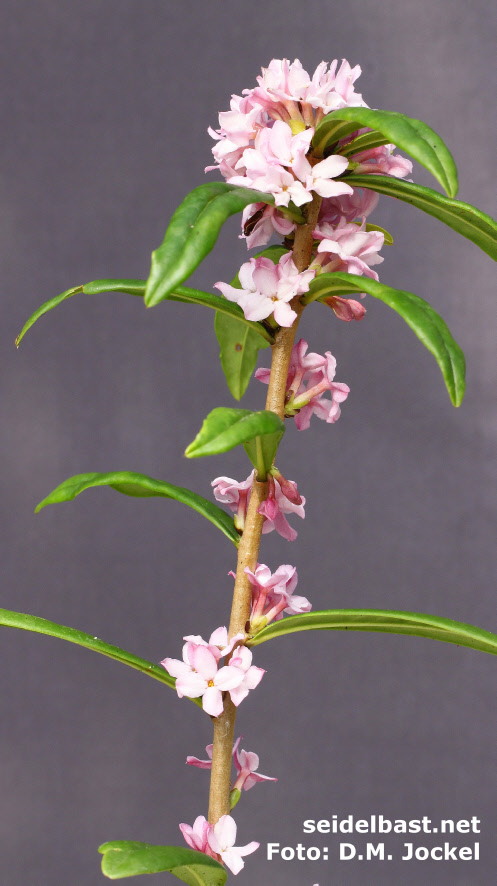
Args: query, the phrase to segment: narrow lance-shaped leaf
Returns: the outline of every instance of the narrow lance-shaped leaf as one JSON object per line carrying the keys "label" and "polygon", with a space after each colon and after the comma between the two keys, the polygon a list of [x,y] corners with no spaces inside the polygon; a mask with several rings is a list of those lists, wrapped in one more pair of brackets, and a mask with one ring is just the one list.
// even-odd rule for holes
{"label": "narrow lance-shaped leaf", "polygon": [[431,172],[451,198],[457,194],[458,187],[457,170],[451,154],[441,138],[425,123],[400,113],[360,107],[348,107],[327,114],[316,128],[312,143],[318,147],[318,151],[323,152],[335,139],[331,130],[331,136],[327,135],[328,129],[334,126],[337,121],[346,121],[357,124],[357,129],[367,127],[380,133],[401,150],[405,151],[430,172]]}
{"label": "narrow lance-shaped leaf", "polygon": [[367,277],[342,272],[322,273],[310,283],[309,292],[302,301],[308,303],[314,300],[326,301],[329,296],[346,294],[352,292],[365,292],[385,303],[399,314],[415,333],[420,340],[433,355],[441,370],[449,394],[454,405],[459,407],[464,396],[465,380],[465,365],[464,354],[453,338],[445,322],[429,304],[418,296],[406,291],[394,289]]}
{"label": "narrow lance-shaped leaf", "polygon": [[339,630],[388,633],[418,636],[450,643],[497,655],[497,635],[471,625],[445,618],[419,613],[403,611],[367,609],[341,609],[310,612],[286,618],[271,624],[258,633],[247,645],[256,646],[268,640],[291,633],[310,630]]}
{"label": "narrow lance-shaped leaf", "polygon": [[152,845],[135,841],[111,841],[100,846],[98,851],[103,855],[102,864],[102,874],[111,879],[119,879],[138,875],[168,872],[191,886],[224,886],[227,878],[227,872],[219,862],[203,853],[184,847]]}
{"label": "narrow lance-shaped leaf", "polygon": [[190,458],[207,456],[221,453],[259,437],[276,434],[283,435],[285,429],[283,421],[273,412],[266,410],[255,412],[248,410],[218,407],[211,411],[204,421],[198,435],[185,451],[185,455]]}
{"label": "narrow lance-shaped leaf", "polygon": [[[258,332],[251,329],[247,321],[243,322],[218,310],[215,317],[215,332],[220,348],[220,355],[221,365],[229,388],[235,400],[240,400],[244,394],[251,379],[257,362],[259,350],[267,347],[267,343],[261,340],[261,336]],[[289,250],[281,246],[273,246],[266,249],[254,257],[262,256],[271,259],[274,263],[278,262],[280,257]],[[241,288],[237,273],[230,285],[236,288]],[[233,303],[223,299],[228,304],[235,307]],[[262,328],[262,324],[252,324]]]}
{"label": "narrow lance-shaped leaf", "polygon": [[389,176],[352,174],[346,178],[352,186],[370,189],[378,193],[393,197],[410,204],[441,221],[477,245],[493,259],[497,261],[497,223],[493,218],[470,204],[448,198],[432,189],[410,182]]}
{"label": "narrow lance-shaped leaf", "polygon": [[49,300],[42,305],[32,314],[23,327],[15,342],[17,347],[25,334],[40,317],[74,295],[82,293],[89,294],[95,294],[113,292],[120,292],[143,297],[145,290],[146,281],[130,279],[107,279],[95,281],[69,289]]}
{"label": "narrow lance-shaped leaf", "polygon": [[274,204],[274,196],[259,191],[218,182],[201,185],[190,192],[175,212],[167,229],[162,245],[152,253],[152,264],[145,295],[146,306],[154,306],[164,299],[180,284],[188,278],[214,246],[222,226],[228,217],[241,211],[249,204],[259,202]]}
{"label": "narrow lance-shaped leaf", "polygon": [[[260,323],[246,320],[240,307],[222,297],[200,290],[183,287],[177,287],[174,293],[169,295],[167,299],[184,303],[202,305],[221,313],[237,321],[246,332],[247,328],[257,339],[261,338],[270,344],[273,340],[271,333]],[[98,294],[116,292],[121,292],[143,297],[147,281],[107,279],[94,281],[68,290],[46,302],[31,315],[16,340],[17,347],[25,334],[37,320],[46,313],[76,294]]]}
{"label": "narrow lance-shaped leaf", "polygon": [[[67,627],[36,616],[0,609],[0,625],[38,633],[62,639],[99,653],[129,666],[174,689],[176,681],[159,665],[148,661],[82,631]],[[201,707],[201,701],[197,699],[192,699],[197,705]]]}
{"label": "narrow lance-shaped leaf", "polygon": [[215,504],[187,489],[160,480],[156,480],[139,473],[123,471],[119,472],[80,474],[67,479],[48,495],[36,508],[36,513],[48,505],[72,500],[83,491],[90,488],[100,486],[108,486],[121,493],[135,497],[163,497],[173,499],[187,505],[198,512],[221,530],[234,544],[238,545],[239,537],[231,517]]}

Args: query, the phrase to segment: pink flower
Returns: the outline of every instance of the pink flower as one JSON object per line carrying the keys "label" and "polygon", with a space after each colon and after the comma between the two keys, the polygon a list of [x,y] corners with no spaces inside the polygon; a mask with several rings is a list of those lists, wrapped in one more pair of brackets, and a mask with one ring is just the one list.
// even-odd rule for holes
{"label": "pink flower", "polygon": [[239,483],[231,478],[225,477],[219,477],[212,481],[212,485],[215,497],[217,501],[227,504],[232,512],[235,513],[234,523],[237,530],[241,533],[244,528],[250,492],[253,483],[255,472],[255,468],[245,480]]}
{"label": "pink flower", "polygon": [[[280,535],[288,540],[292,541],[297,537],[297,533],[289,524],[285,515],[295,514],[301,518],[305,517],[304,507],[306,498],[299,496],[296,484],[292,481],[286,480],[277,469],[273,469],[268,478],[269,486],[268,497],[259,508],[259,512],[265,517],[262,533],[267,534],[275,529]],[[250,493],[255,474],[254,469],[245,481],[239,482],[227,477],[218,477],[212,483],[216,500],[226,504],[236,515],[234,521],[237,529],[243,532]]]}
{"label": "pink flower", "polygon": [[[307,354],[308,343],[302,339],[293,347],[287,381],[287,400],[285,410],[286,416],[294,416],[298,430],[308,429],[312,413],[332,424],[340,417],[340,403],[346,399],[350,390],[347,385],[333,381],[336,368],[336,361],[329,351],[324,356],[313,353]],[[269,383],[269,370],[257,370],[254,376],[264,383]],[[324,398],[327,391],[331,392],[331,400]]]}
{"label": "pink flower", "polygon": [[238,303],[242,309],[246,318],[253,321],[260,321],[273,314],[277,325],[290,327],[297,316],[288,303],[295,297],[308,291],[310,282],[316,273],[313,269],[299,273],[293,261],[291,251],[282,256],[277,266],[268,258],[252,258],[240,268],[239,277],[242,289],[238,289],[222,282],[215,283],[215,288],[219,289],[228,300]]}
{"label": "pink flower", "polygon": [[202,698],[202,707],[209,715],[219,717],[223,710],[223,692],[233,690],[245,681],[244,675],[230,665],[218,669],[219,659],[233,650],[233,646],[245,636],[239,633],[222,649],[218,648],[217,641],[227,639],[226,628],[220,628],[212,634],[209,643],[196,636],[183,638],[187,641],[183,647],[183,661],[170,658],[164,659],[161,664],[176,681],[177,697]]}
{"label": "pink flower", "polygon": [[241,681],[237,683],[234,687],[230,689],[230,694],[233,704],[237,706],[245,699],[249,692],[258,686],[265,672],[265,670],[252,665],[252,652],[245,646],[240,646],[234,652],[230,662],[229,667],[234,669],[242,675]]}
{"label": "pink flower", "polygon": [[310,611],[312,607],[307,598],[292,594],[298,582],[298,577],[296,568],[289,565],[281,565],[273,575],[265,564],[258,564],[254,574],[248,567],[244,570],[253,588],[252,599],[252,609],[250,621],[251,631],[255,634],[271,621],[281,619],[284,613],[292,615]]}
{"label": "pink flower", "polygon": [[239,238],[246,238],[247,248],[267,245],[274,232],[283,237],[289,236],[296,228],[296,224],[284,216],[276,207],[260,203],[255,203],[246,207],[242,214],[242,233]]}
{"label": "pink flower", "polygon": [[[277,778],[268,777],[256,772],[259,765],[259,759],[258,755],[252,752],[247,752],[243,750],[239,752],[238,747],[242,737],[238,737],[233,747],[233,754],[234,764],[238,774],[232,789],[244,790],[248,790],[258,782],[271,780],[276,782]],[[201,760],[192,756],[188,756],[186,762],[190,765],[203,769],[211,769],[212,765],[212,759],[213,745],[211,744],[206,747],[206,751],[209,759],[205,760]]]}
{"label": "pink flower", "polygon": [[257,772],[259,765],[259,756],[253,752],[238,751],[238,747],[241,740],[240,736],[236,741],[233,750],[233,756],[234,762],[238,775],[232,789],[244,790],[246,791],[253,787],[257,782],[266,781],[276,781],[279,779],[265,776]]}
{"label": "pink flower", "polygon": [[364,318],[366,310],[362,304],[356,300],[352,299],[347,299],[337,296],[331,296],[323,300],[331,307],[338,319],[348,322],[353,320],[358,321]]}
{"label": "pink flower", "polygon": [[353,171],[357,174],[385,174],[400,178],[404,177],[412,172],[412,162],[400,155],[394,155],[395,145],[389,144],[352,155],[351,162],[358,164]]}
{"label": "pink flower", "polygon": [[267,69],[262,69],[262,76],[257,78],[258,87],[250,91],[245,91],[253,101],[262,106],[273,119],[304,119],[308,125],[313,125],[312,110],[316,110],[316,121],[329,111],[348,106],[364,105],[361,95],[355,93],[353,85],[361,72],[359,65],[352,69],[347,61],[343,60],[340,69],[336,74],[337,59],[328,66],[325,62],[320,62],[311,79],[297,58],[292,64],[286,59],[281,60],[273,59]]}
{"label": "pink flower", "polygon": [[213,853],[220,856],[225,865],[230,869],[233,874],[237,875],[244,866],[243,856],[250,854],[256,850],[260,844],[254,841],[242,847],[237,847],[234,845],[236,838],[236,824],[233,818],[229,815],[223,815],[214,827],[210,829],[207,838],[209,846]]}
{"label": "pink flower", "polygon": [[376,207],[379,200],[379,194],[369,190],[358,188],[354,188],[353,193],[327,199],[323,199],[319,216],[318,228],[325,223],[334,227],[344,218],[346,222],[352,222],[359,218],[362,222]]}
{"label": "pink flower", "polygon": [[315,131],[312,127],[294,135],[289,125],[277,119],[271,128],[260,129],[255,139],[255,147],[264,157],[267,163],[282,166],[288,169],[292,169],[300,164],[308,151]]}
{"label": "pink flower", "polygon": [[195,850],[206,854],[213,858],[218,858],[217,853],[212,850],[208,842],[208,836],[212,829],[210,823],[206,820],[204,816],[198,816],[195,821],[192,827],[184,823],[180,824],[179,827],[188,846]]}
{"label": "pink flower", "polygon": [[236,165],[235,170],[240,173],[227,177],[228,184],[251,188],[273,194],[276,206],[288,206],[291,199],[298,207],[312,199],[312,195],[295,176],[292,171],[277,163],[272,161],[260,150],[249,148],[244,151],[242,156]]}
{"label": "pink flower", "polygon": [[213,744],[209,744],[206,748],[206,752],[208,756],[208,760],[201,760],[193,756],[187,756],[186,761],[187,765],[192,765],[198,768],[205,769],[211,769],[212,765]]}
{"label": "pink flower", "polygon": [[365,275],[378,281],[378,276],[370,267],[384,261],[378,253],[384,242],[384,234],[377,231],[365,231],[365,220],[361,226],[352,223],[348,224],[343,218],[335,229],[327,223],[319,224],[313,235],[320,240],[317,252],[323,255],[316,260],[321,266],[323,270],[328,272],[341,270],[358,275]]}
{"label": "pink flower", "polygon": [[304,507],[305,499],[298,494],[296,483],[287,480],[274,468],[268,476],[268,497],[259,507],[258,512],[266,518],[263,527],[263,534],[270,533],[274,528],[283,537],[290,541],[296,540],[297,532],[290,526],[285,516],[287,514],[295,514],[303,519],[305,515]]}
{"label": "pink flower", "polygon": [[297,158],[294,167],[295,173],[304,184],[307,192],[313,191],[326,198],[337,197],[341,195],[349,195],[353,194],[353,188],[348,184],[342,181],[336,183],[333,179],[343,174],[348,166],[348,159],[338,155],[332,155],[312,166],[304,155]]}

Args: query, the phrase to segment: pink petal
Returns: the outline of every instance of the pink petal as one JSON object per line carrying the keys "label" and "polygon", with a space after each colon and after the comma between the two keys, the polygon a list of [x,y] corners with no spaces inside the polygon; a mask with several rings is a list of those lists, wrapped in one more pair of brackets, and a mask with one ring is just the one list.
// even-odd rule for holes
{"label": "pink petal", "polygon": [[296,312],[291,309],[289,304],[280,300],[274,303],[274,317],[279,326],[290,328],[297,316]]}
{"label": "pink petal", "polygon": [[206,680],[199,674],[192,671],[190,673],[177,678],[176,683],[176,689],[180,697],[185,696],[192,698],[196,698],[202,695],[206,688]]}
{"label": "pink petal", "polygon": [[165,668],[172,677],[177,678],[190,672],[191,672],[191,668],[189,665],[182,661],[170,658],[166,658],[159,663]]}
{"label": "pink petal", "polygon": [[221,668],[218,672],[214,680],[214,685],[221,690],[224,691],[230,690],[240,685],[244,678],[244,673],[240,668],[236,668],[231,664]]}
{"label": "pink petal", "polygon": [[251,666],[248,670],[245,677],[245,682],[249,689],[252,690],[256,688],[259,684],[262,678],[265,673],[265,670],[261,668],[255,666]]}
{"label": "pink petal", "polygon": [[212,680],[217,673],[217,660],[213,653],[209,650],[207,646],[196,646],[190,655],[190,659],[193,667],[206,681]]}
{"label": "pink petal", "polygon": [[203,709],[211,716],[217,717],[221,715],[223,711],[223,704],[222,693],[219,688],[214,686],[210,687],[207,687],[203,695],[202,702]]}

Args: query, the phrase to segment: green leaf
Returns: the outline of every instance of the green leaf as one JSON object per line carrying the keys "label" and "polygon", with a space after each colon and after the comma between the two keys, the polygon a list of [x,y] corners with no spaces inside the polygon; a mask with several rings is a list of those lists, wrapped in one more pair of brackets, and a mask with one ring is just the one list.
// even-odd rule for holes
{"label": "green leaf", "polygon": [[266,479],[266,475],[272,466],[284,431],[279,431],[269,434],[258,436],[244,444],[244,448],[250,460],[256,469],[260,480]]}
{"label": "green leaf", "polygon": [[190,886],[224,886],[227,878],[226,870],[219,862],[203,853],[187,848],[171,846],[157,846],[134,841],[111,841],[100,846],[98,851],[103,855],[102,864],[102,873],[110,879],[117,879],[144,874],[152,874],[167,871]]}
{"label": "green leaf", "polygon": [[420,613],[390,610],[362,609],[338,609],[312,612],[289,617],[272,623],[257,634],[247,645],[256,646],[268,640],[286,634],[308,630],[340,630],[402,634],[424,637],[454,644],[497,655],[497,635],[471,625],[448,619]]}
{"label": "green leaf", "polygon": [[469,204],[448,198],[429,188],[389,176],[371,175],[354,175],[348,176],[347,181],[355,187],[363,187],[398,199],[410,204],[435,217],[477,245],[493,259],[497,261],[497,222],[488,215]]}
{"label": "green leaf", "polygon": [[46,302],[32,314],[23,327],[15,342],[17,347],[26,333],[40,317],[74,295],[81,293],[92,294],[96,294],[106,292],[121,292],[138,296],[144,296],[146,282],[141,280],[129,279],[108,279],[93,281],[89,283],[69,289]]}
{"label": "green leaf", "polygon": [[[82,631],[60,625],[42,618],[12,611],[0,609],[0,625],[29,631],[59,638],[97,652],[131,667],[174,689],[176,681],[159,665],[148,661],[88,634]],[[192,699],[198,706],[202,707],[200,699]]]}
{"label": "green leaf", "polygon": [[72,500],[86,489],[99,486],[108,486],[123,494],[135,497],[161,497],[170,498],[187,505],[198,512],[221,530],[234,544],[238,546],[239,538],[230,515],[213,503],[187,489],[134,472],[123,471],[119,472],[80,474],[67,479],[48,495],[36,508],[36,513],[48,505]]}
{"label": "green leaf", "polygon": [[329,296],[348,294],[352,292],[365,292],[387,304],[401,316],[428,350],[432,353],[441,370],[445,383],[453,404],[458,407],[463,400],[465,385],[465,365],[464,354],[453,338],[445,322],[429,304],[418,296],[407,291],[394,289],[367,277],[342,272],[322,273],[311,282],[308,293],[303,300],[306,304],[316,299],[323,301]]}
{"label": "green leaf", "polygon": [[334,126],[336,122],[343,121],[357,124],[357,129],[365,127],[378,131],[399,149],[407,152],[433,175],[450,197],[455,197],[458,187],[457,170],[452,155],[440,137],[428,126],[423,122],[400,113],[359,107],[350,107],[331,112],[326,116],[316,128],[313,142],[322,152],[330,142],[330,138],[335,141],[333,134],[328,138],[327,133],[329,128]]}
{"label": "green leaf", "polygon": [[186,450],[185,455],[190,458],[200,457],[222,453],[259,436],[278,434],[282,436],[284,432],[284,423],[275,413],[266,410],[255,412],[249,410],[219,407],[211,411],[204,421],[200,431],[195,439]]}
{"label": "green leaf", "polygon": [[[249,326],[258,326],[257,333],[261,328],[265,331],[269,342],[274,340],[268,331],[260,323],[252,324],[245,320],[245,325],[233,316],[224,316],[218,311],[215,317],[215,332],[220,348],[220,357],[222,368],[229,388],[235,400],[240,400],[245,392],[257,363],[258,351],[267,347],[267,343],[261,342],[260,335],[255,334]],[[266,257],[275,263],[288,251],[285,247],[274,245],[259,253],[255,257]],[[237,273],[230,285],[236,288],[241,288]],[[225,300],[228,305],[238,309],[243,315],[243,311],[236,305]]]}
{"label": "green leaf", "polygon": [[259,334],[254,332],[239,320],[217,312],[215,318],[215,332],[220,348],[220,355],[221,365],[229,388],[234,398],[238,401],[243,397],[254,371],[257,362],[259,350],[268,347],[269,343],[264,341]]}
{"label": "green leaf", "polygon": [[145,294],[145,302],[147,306],[154,306],[164,299],[180,284],[188,278],[214,246],[222,226],[228,217],[241,211],[249,204],[259,202],[274,204],[274,196],[265,193],[224,183],[217,182],[201,185],[190,192],[175,212],[167,229],[162,245],[152,253],[152,263]]}
{"label": "green leaf", "polygon": [[312,143],[314,156],[318,157],[322,157],[326,149],[331,147],[340,140],[347,137],[360,128],[356,122],[341,121],[340,115],[332,119],[329,113],[316,128]]}
{"label": "green leaf", "polygon": [[353,154],[374,149],[389,143],[389,139],[384,137],[381,133],[374,130],[371,130],[360,135],[351,142],[344,146],[340,147],[340,154],[347,157],[351,156]]}
{"label": "green leaf", "polygon": [[[74,295],[81,293],[90,294],[97,294],[117,291],[143,297],[147,281],[135,280],[114,280],[110,279],[93,281],[82,286],[72,288],[46,302],[29,318],[15,342],[17,347],[25,334],[36,321],[40,317]],[[208,307],[224,314],[236,320],[253,333],[270,343],[274,340],[270,332],[262,324],[245,319],[242,309],[237,305],[228,301],[223,297],[199,290],[178,286],[175,291],[168,296],[168,300],[201,305]]]}

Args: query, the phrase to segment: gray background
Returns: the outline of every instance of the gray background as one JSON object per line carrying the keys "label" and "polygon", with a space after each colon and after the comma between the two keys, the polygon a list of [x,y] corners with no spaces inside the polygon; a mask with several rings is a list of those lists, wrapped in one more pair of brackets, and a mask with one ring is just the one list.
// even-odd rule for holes
{"label": "gray background", "polygon": [[[77,297],[37,323],[16,354],[12,342],[27,316],[41,303],[66,288],[98,277],[147,277],[151,249],[160,243],[168,218],[185,193],[203,180],[212,145],[205,129],[272,57],[298,57],[312,71],[320,60],[345,57],[364,69],[358,87],[370,106],[398,110],[427,121],[446,139],[460,168],[460,197],[495,215],[495,71],[496,6],[485,0],[399,0],[335,2],[110,0],[15,2],[2,3],[1,324],[2,606],[73,625],[153,660],[179,655],[183,633],[207,633],[228,618],[234,551],[223,536],[194,513],[172,502],[131,500],[108,490],[91,490],[76,501],[33,515],[34,505],[66,477],[79,472],[130,469],[184,485],[209,497],[209,480],[222,473],[242,479],[248,471],[241,450],[203,463],[181,456],[209,409],[232,403],[219,366],[211,312],[171,303],[145,313],[139,300],[125,295]],[[338,359],[338,378],[352,389],[336,426],[318,422],[304,435],[289,426],[279,465],[308,498],[307,517],[293,546],[273,534],[264,538],[261,559],[273,567],[286,561],[298,565],[301,590],[317,608],[364,606],[426,611],[497,630],[495,599],[496,447],[497,422],[495,273],[490,258],[436,221],[384,197],[373,218],[396,236],[380,270],[382,281],[417,292],[435,305],[468,355],[468,390],[462,408],[452,408],[434,361],[397,316],[371,298],[362,324],[341,324],[318,307],[304,316],[303,330],[312,351],[331,349]],[[399,818],[482,818],[481,862],[472,863],[266,863],[263,849],[250,858],[237,882],[292,886],[376,884],[488,884],[495,872],[495,712],[496,662],[491,656],[430,641],[377,635],[318,635],[280,639],[257,650],[257,662],[269,672],[239,712],[244,747],[260,753],[262,773],[279,776],[278,784],[257,786],[237,808],[240,844],[254,839],[298,843],[303,819],[377,813]],[[160,685],[105,658],[50,638],[6,630],[2,632],[1,821],[1,886],[102,884],[96,846],[116,838],[179,843],[178,824],[206,811],[207,774],[183,766],[186,753],[201,755],[212,734],[209,719]],[[204,288],[231,277],[247,254],[233,219],[193,281]],[[244,402],[259,409],[265,392],[254,382]],[[168,874],[138,881],[173,882]],[[423,170],[415,170],[416,181],[431,183]],[[403,840],[390,844],[398,858]],[[307,837],[308,846],[331,842]]]}

